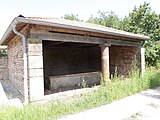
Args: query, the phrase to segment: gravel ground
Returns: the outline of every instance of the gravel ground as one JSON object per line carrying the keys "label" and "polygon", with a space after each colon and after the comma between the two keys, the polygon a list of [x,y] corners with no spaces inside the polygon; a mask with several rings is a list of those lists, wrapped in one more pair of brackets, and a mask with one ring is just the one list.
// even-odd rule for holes
{"label": "gravel ground", "polygon": [[20,94],[9,81],[4,81],[0,80],[0,107],[7,106],[15,106],[19,108],[23,106],[23,105],[20,99]]}
{"label": "gravel ground", "polygon": [[78,113],[73,115],[69,115],[65,117],[60,119],[61,120],[91,120],[89,119],[95,120],[99,119],[100,120],[160,120],[160,87],[157,88],[148,90],[122,99],[117,101],[115,101],[110,104],[105,105],[100,107],[88,110],[84,112]]}

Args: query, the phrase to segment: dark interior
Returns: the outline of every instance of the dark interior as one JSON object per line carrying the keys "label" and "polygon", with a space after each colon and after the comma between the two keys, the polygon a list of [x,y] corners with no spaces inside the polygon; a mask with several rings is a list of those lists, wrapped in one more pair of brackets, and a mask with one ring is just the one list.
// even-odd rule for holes
{"label": "dark interior", "polygon": [[101,53],[99,45],[93,44],[79,43],[61,42],[45,41],[44,39],[43,44],[43,53],[44,69],[45,89],[49,89],[49,76],[56,76],[72,74],[89,72],[93,72],[100,71],[101,69]]}

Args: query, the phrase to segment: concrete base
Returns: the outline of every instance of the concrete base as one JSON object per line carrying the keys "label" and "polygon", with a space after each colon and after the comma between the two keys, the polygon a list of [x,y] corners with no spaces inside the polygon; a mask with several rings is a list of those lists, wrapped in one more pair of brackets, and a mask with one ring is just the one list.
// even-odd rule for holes
{"label": "concrete base", "polygon": [[79,88],[81,87],[94,86],[100,84],[100,79],[101,73],[99,72],[92,72],[88,73],[83,73],[73,74],[58,76],[52,76],[50,77],[50,81],[51,89],[52,91],[56,90],[60,89],[58,90],[69,89]]}

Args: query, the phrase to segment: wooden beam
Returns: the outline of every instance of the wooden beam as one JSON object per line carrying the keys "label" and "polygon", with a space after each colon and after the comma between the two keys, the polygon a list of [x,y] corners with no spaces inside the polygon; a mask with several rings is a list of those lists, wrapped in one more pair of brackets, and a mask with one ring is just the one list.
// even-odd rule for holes
{"label": "wooden beam", "polygon": [[49,26],[37,25],[32,25],[32,27],[31,31],[41,31],[41,30],[45,31],[49,31],[58,33],[59,31],[59,33],[68,34],[82,35],[85,36],[83,35],[88,35],[92,37],[101,37],[111,39],[116,39],[116,40],[120,38],[118,37],[122,38],[120,39],[123,40],[135,42],[139,42],[141,40],[134,38],[122,37],[121,35],[121,37],[119,36],[109,35],[102,33],[98,33],[89,31],[79,30],[67,28],[53,27]]}
{"label": "wooden beam", "polygon": [[59,41],[61,42],[57,42],[53,44],[53,46],[63,44],[65,42]]}
{"label": "wooden beam", "polygon": [[76,35],[66,34],[58,33],[42,32],[32,33],[31,31],[30,38],[37,38],[42,40],[55,41],[70,42],[86,43],[99,44],[109,44],[113,45],[128,46],[140,46],[141,44],[141,42],[134,42],[119,40],[103,38],[95,37],[84,36]]}

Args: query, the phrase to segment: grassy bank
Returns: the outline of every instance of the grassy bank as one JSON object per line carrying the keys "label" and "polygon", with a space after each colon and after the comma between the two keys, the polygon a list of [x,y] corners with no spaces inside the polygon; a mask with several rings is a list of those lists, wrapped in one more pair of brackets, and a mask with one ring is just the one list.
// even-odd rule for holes
{"label": "grassy bank", "polygon": [[122,98],[133,94],[141,91],[159,86],[160,86],[160,70],[159,70],[155,68],[148,68],[146,71],[145,75],[143,78],[139,77],[138,72],[135,71],[131,73],[130,77],[128,78],[116,77],[113,79],[111,84],[106,86],[102,84],[99,89],[94,91],[90,93],[84,94],[80,96],[76,99],[71,102],[67,102],[67,103],[60,101],[52,101],[54,102],[47,104],[49,105],[29,105],[24,108],[20,109],[12,108],[6,108],[2,110],[0,110],[0,119],[3,120],[35,120],[54,119],[69,114],[82,111],[91,108],[103,105]]}

